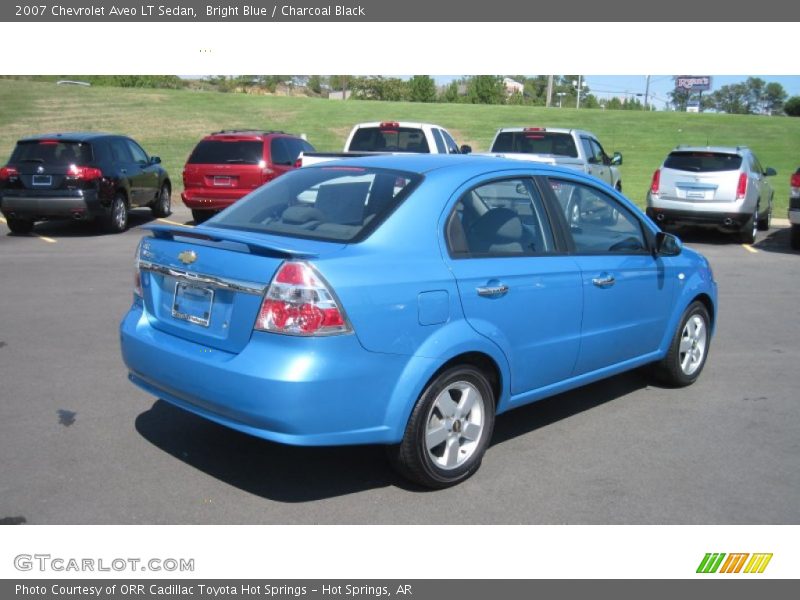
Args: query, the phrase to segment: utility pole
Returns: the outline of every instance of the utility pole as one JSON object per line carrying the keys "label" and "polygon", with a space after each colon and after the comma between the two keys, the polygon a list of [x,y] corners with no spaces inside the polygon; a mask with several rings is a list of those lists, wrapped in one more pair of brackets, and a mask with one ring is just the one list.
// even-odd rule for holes
{"label": "utility pole", "polygon": [[551,106],[553,90],[553,82],[554,76],[549,74],[548,79],[546,95],[546,108]]}
{"label": "utility pole", "polygon": [[649,86],[650,82],[650,75],[646,75],[646,85],[644,101],[644,108],[646,112],[648,109]]}

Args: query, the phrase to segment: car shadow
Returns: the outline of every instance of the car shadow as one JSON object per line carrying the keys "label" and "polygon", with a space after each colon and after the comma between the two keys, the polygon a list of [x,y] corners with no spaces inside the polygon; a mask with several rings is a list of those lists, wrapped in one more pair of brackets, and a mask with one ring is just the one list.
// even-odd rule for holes
{"label": "car shadow", "polygon": [[[55,239],[64,238],[97,237],[117,234],[106,232],[99,221],[79,221],[64,219],[37,222],[34,226],[32,233]],[[128,222],[129,230],[149,223],[155,220],[150,209],[135,209],[129,212]],[[9,231],[7,235],[13,237],[24,237],[30,234],[15,235]]]}
{"label": "car shadow", "polygon": [[740,243],[738,235],[734,233],[728,233],[713,229],[684,226],[670,228],[669,232],[678,236],[683,243],[698,243],[714,245],[739,245]]}
{"label": "car shadow", "polygon": [[[270,442],[229,429],[176,407],[163,400],[157,400],[148,411],[139,414],[135,422],[136,431],[150,443],[179,460],[221,481],[258,496],[285,503],[300,503],[335,497],[383,487],[393,486],[412,492],[427,492],[431,491],[407,481],[390,468],[383,446],[295,447]],[[641,371],[633,371],[525,406],[497,417],[491,446],[495,446],[646,387],[650,382]]]}
{"label": "car shadow", "polygon": [[752,247],[767,252],[783,254],[800,254],[800,251],[792,250],[790,240],[791,231],[789,227],[782,227],[775,229],[771,229],[763,238],[758,240]]}

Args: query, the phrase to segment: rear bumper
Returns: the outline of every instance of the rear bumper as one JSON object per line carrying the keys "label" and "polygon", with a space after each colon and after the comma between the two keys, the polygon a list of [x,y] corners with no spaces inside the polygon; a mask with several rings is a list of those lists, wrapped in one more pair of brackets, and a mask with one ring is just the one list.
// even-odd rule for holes
{"label": "rear bumper", "polygon": [[237,189],[227,190],[216,188],[192,188],[182,191],[181,198],[186,208],[197,210],[212,210],[217,211],[225,209],[243,197],[252,190],[245,190]]}
{"label": "rear bumper", "polygon": [[95,218],[106,213],[108,209],[102,205],[96,192],[90,191],[75,195],[49,195],[45,196],[4,194],[0,198],[0,210],[7,217],[12,217],[35,220],[40,219],[57,219],[70,218],[78,220]]}
{"label": "rear bumper", "polygon": [[737,231],[747,227],[753,213],[731,212],[697,211],[682,210],[671,208],[659,208],[648,206],[645,213],[655,222],[660,225],[683,225],[707,227],[714,227],[725,230]]}
{"label": "rear bumper", "polygon": [[238,355],[212,349],[163,332],[151,326],[148,316],[137,301],[120,325],[122,355],[132,382],[151,394],[186,410],[230,428],[265,439],[286,444],[311,446],[379,443],[396,443],[401,437],[406,423],[387,423],[387,407],[410,357],[365,351],[354,334],[323,338],[304,338],[255,332],[246,347]]}
{"label": "rear bumper", "polygon": [[792,225],[800,225],[800,208],[794,209],[790,209],[788,212],[788,219]]}

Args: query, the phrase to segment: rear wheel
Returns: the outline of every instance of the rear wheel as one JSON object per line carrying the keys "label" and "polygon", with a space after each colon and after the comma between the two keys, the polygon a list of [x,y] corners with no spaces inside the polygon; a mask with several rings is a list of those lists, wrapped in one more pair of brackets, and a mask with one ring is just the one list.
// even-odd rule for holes
{"label": "rear wheel", "polygon": [[702,371],[708,354],[710,343],[710,319],[708,311],[703,303],[696,301],[689,306],[685,312],[675,333],[666,356],[655,365],[655,375],[661,382],[674,387],[683,387],[692,384],[699,376]]}
{"label": "rear wheel", "polygon": [[158,196],[151,207],[152,214],[157,218],[163,218],[169,216],[171,213],[171,191],[168,185],[164,184],[161,189]]}
{"label": "rear wheel", "polygon": [[755,211],[739,234],[740,242],[743,244],[755,244],[758,227],[758,206]]}
{"label": "rear wheel", "polygon": [[403,476],[424,486],[432,488],[442,488],[457,484],[472,475],[479,467],[493,431],[495,405],[494,394],[486,376],[476,368],[466,364],[448,369],[433,380],[420,397],[410,417],[403,439],[400,444],[389,448],[389,455],[395,467]]}
{"label": "rear wheel", "polygon": [[113,233],[119,233],[127,230],[128,220],[128,215],[127,204],[125,198],[122,194],[116,194],[113,199],[108,213],[106,214],[104,224],[106,231]]}
{"label": "rear wheel", "polygon": [[26,234],[31,232],[33,228],[34,222],[29,219],[24,219],[13,217],[9,217],[7,220],[7,225],[10,231],[15,234]]}
{"label": "rear wheel", "polygon": [[767,231],[771,228],[772,206],[771,202],[768,207],[767,213],[763,217],[758,219],[758,230],[763,231]]}
{"label": "rear wheel", "polygon": [[193,218],[195,224],[200,224],[207,220],[213,215],[212,211],[193,209],[191,211]]}

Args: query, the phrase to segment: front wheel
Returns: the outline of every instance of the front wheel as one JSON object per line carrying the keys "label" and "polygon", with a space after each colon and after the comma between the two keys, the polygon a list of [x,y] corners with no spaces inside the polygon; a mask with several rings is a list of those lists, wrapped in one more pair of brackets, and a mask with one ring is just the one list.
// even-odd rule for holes
{"label": "front wheel", "polygon": [[674,387],[683,387],[694,383],[702,371],[708,354],[710,343],[710,317],[707,309],[703,303],[696,301],[689,306],[683,316],[671,342],[666,356],[656,364],[655,375],[661,382]]}
{"label": "front wheel", "polygon": [[395,468],[407,478],[428,488],[443,488],[457,484],[471,476],[479,467],[492,435],[494,422],[495,400],[491,385],[484,373],[472,366],[463,365],[448,369],[435,378],[422,393],[410,417],[403,439],[400,444],[389,448],[389,455]]}

